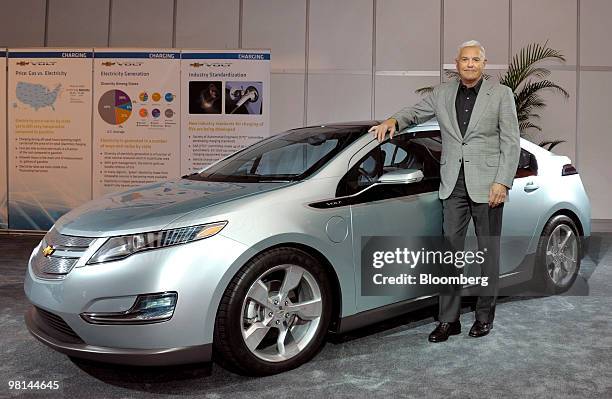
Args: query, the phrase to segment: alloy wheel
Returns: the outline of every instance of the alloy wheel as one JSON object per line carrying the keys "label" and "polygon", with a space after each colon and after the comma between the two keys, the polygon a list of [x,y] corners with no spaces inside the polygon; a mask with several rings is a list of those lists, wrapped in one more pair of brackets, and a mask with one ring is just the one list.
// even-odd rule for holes
{"label": "alloy wheel", "polygon": [[546,267],[548,275],[556,286],[565,286],[571,279],[576,270],[578,259],[578,245],[577,238],[571,227],[565,224],[558,224],[548,238],[546,249]]}
{"label": "alloy wheel", "polygon": [[322,316],[322,301],[320,287],[313,275],[299,265],[283,264],[271,268],[258,277],[248,290],[242,305],[242,335],[244,342],[251,353],[261,359],[271,362],[279,362],[291,359],[305,349],[315,336]]}

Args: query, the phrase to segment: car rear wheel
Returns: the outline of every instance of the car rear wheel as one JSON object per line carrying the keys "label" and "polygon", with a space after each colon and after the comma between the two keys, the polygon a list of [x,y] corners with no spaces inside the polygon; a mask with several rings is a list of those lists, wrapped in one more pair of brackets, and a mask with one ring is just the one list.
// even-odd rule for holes
{"label": "car rear wheel", "polygon": [[293,248],[276,248],[260,255],[248,262],[235,276],[224,293],[217,315],[214,340],[215,359],[223,366],[240,374],[253,375],[270,375],[295,368],[312,358],[322,345],[331,318],[331,287],[325,271],[317,260],[304,251]]}
{"label": "car rear wheel", "polygon": [[571,287],[577,277],[580,266],[580,238],[575,223],[568,217],[564,215],[557,215],[549,220],[544,228],[538,244],[537,257],[536,274],[546,293],[553,294],[562,293]]}

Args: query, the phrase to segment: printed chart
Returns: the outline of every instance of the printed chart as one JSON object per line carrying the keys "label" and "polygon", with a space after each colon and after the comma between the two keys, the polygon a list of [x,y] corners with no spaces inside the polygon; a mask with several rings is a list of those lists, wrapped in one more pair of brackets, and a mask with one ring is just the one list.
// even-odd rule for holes
{"label": "printed chart", "polygon": [[98,103],[98,111],[101,118],[110,125],[118,125],[122,124],[128,120],[132,112],[132,103],[130,97],[125,92],[115,89],[108,91],[101,96]]}

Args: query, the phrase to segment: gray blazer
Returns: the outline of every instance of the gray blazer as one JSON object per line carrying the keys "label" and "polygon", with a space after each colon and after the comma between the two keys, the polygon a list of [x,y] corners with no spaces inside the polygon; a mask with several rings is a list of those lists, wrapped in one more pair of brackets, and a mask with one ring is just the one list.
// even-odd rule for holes
{"label": "gray blazer", "polygon": [[486,80],[483,81],[464,137],[461,136],[456,114],[455,101],[460,80],[454,80],[435,87],[432,93],[414,106],[405,108],[390,117],[397,120],[399,130],[425,122],[433,117],[437,117],[441,132],[442,150],[440,165],[441,182],[438,196],[443,200],[449,197],[455,186],[463,158],[465,180],[468,193],[473,202],[488,203],[490,184],[497,182],[511,188],[518,164],[520,152],[520,135],[513,93],[509,87]]}

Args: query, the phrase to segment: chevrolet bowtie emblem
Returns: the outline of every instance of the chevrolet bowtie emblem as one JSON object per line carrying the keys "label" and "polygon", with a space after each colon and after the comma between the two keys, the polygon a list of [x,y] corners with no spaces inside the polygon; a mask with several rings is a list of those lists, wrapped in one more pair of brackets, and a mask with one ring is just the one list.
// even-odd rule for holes
{"label": "chevrolet bowtie emblem", "polygon": [[115,65],[115,63],[113,62],[108,61],[106,62],[102,62],[102,65],[105,66],[110,66],[108,67]]}
{"label": "chevrolet bowtie emblem", "polygon": [[196,63],[191,63],[190,66],[195,67],[200,67],[205,65],[202,63],[194,62]]}
{"label": "chevrolet bowtie emblem", "polygon": [[53,246],[49,245],[48,246],[44,248],[42,252],[44,257],[47,257],[53,254],[55,250],[55,249]]}

